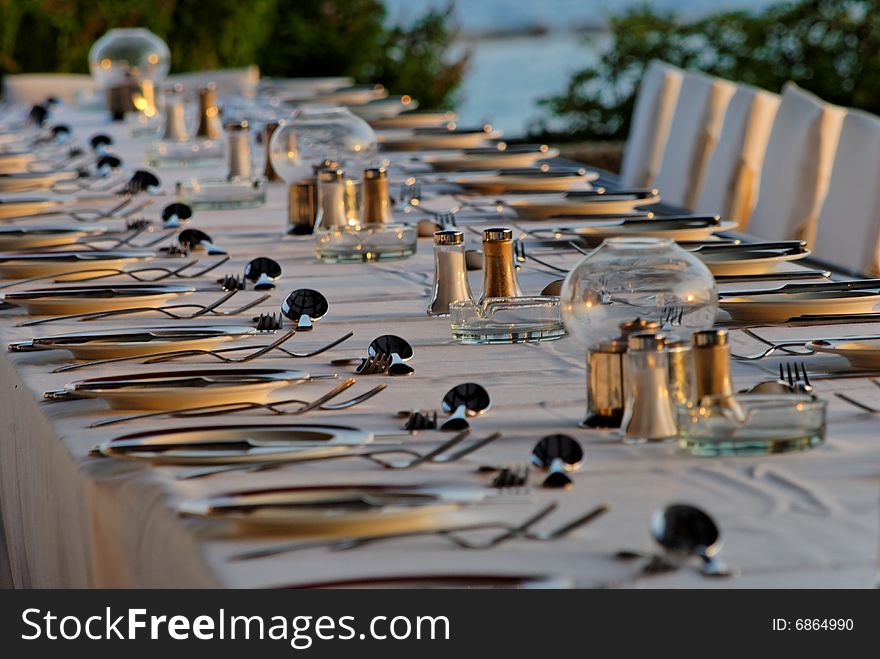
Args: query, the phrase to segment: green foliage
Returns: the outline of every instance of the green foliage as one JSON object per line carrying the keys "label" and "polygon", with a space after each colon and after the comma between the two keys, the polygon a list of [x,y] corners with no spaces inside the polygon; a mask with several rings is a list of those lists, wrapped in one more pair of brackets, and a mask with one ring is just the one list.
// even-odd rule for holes
{"label": "green foliage", "polygon": [[880,0],[799,0],[774,4],[759,12],[730,11],[712,14],[697,20],[681,22],[675,13],[658,13],[645,6],[635,8],[611,20],[612,46],[604,52],[596,65],[577,71],[562,94],[541,101],[555,115],[562,118],[570,135],[579,139],[621,139],[628,133],[636,86],[650,60],[656,58],[686,68],[776,91],[789,79],[833,103],[865,109],[880,115]]}
{"label": "green foliage", "polygon": [[383,82],[392,92],[412,94],[426,109],[450,105],[463,77],[467,57],[448,62],[448,51],[455,34],[451,8],[429,11],[408,26],[387,26],[384,2],[377,0],[0,0],[0,72],[88,72],[87,55],[92,43],[110,27],[145,26],[161,36],[170,45],[174,72],[258,64],[265,75],[280,76],[349,75],[362,82]]}

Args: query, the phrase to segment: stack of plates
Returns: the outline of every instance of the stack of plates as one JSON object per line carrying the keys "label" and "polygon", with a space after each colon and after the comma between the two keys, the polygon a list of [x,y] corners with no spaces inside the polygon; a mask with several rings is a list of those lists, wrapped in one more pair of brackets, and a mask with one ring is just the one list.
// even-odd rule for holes
{"label": "stack of plates", "polygon": [[495,145],[465,149],[457,151],[424,154],[418,159],[438,171],[471,170],[480,170],[519,167],[532,167],[541,160],[553,158],[559,155],[559,150],[542,144],[538,145],[527,144],[517,145],[508,145],[502,141]]}
{"label": "stack of plates", "polygon": [[551,191],[560,191],[578,188],[583,189],[589,188],[589,183],[599,177],[598,173],[579,168],[556,168],[542,167],[540,168],[516,168],[504,169],[493,172],[469,172],[453,178],[452,182],[466,189],[485,194],[501,194],[507,192],[520,192],[532,190]]}
{"label": "stack of plates", "polygon": [[481,146],[488,140],[501,137],[501,132],[495,130],[489,125],[473,128],[457,128],[454,123],[447,126],[416,128],[409,130],[395,130],[381,131],[377,133],[378,142],[381,148],[388,151],[458,149]]}
{"label": "stack of plates", "polygon": [[55,276],[70,273],[101,270],[117,270],[132,262],[152,258],[153,252],[129,250],[87,251],[72,251],[54,251],[19,253],[9,252],[0,254],[0,277],[7,279],[21,279],[35,277]]}
{"label": "stack of plates", "polygon": [[171,298],[196,292],[196,287],[177,284],[125,284],[109,285],[70,286],[59,286],[18,291],[10,291],[0,294],[0,301],[23,306],[33,315],[70,314],[91,313],[118,310],[136,307],[154,308],[161,306]]}
{"label": "stack of plates", "polygon": [[504,204],[512,209],[520,218],[532,220],[542,220],[556,216],[587,215],[613,215],[634,213],[638,208],[658,203],[661,197],[655,190],[641,194],[617,194],[613,192],[585,191],[574,191],[561,193],[513,196],[505,200]]}

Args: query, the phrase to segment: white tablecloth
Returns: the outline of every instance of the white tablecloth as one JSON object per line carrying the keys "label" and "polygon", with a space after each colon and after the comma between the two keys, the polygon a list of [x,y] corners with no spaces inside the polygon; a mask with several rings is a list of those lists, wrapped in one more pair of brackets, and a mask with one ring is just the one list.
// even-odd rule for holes
{"label": "white tablecloth", "polygon": [[[174,480],[182,468],[156,467],[87,456],[97,442],[139,429],[195,425],[199,422],[165,419],[90,430],[90,422],[119,414],[100,401],[42,402],[41,393],[77,378],[146,370],[136,362],[65,374],[48,372],[70,358],[66,353],[4,353],[1,359],[0,507],[6,547],[0,545],[0,585],[11,580],[18,587],[78,586],[265,587],[360,576],[433,572],[551,573],[572,578],[580,587],[627,580],[638,567],[612,558],[618,548],[652,549],[647,522],[653,510],[670,502],[691,502],[715,516],[726,539],[722,555],[739,573],[733,579],[706,579],[690,568],[637,582],[636,587],[872,587],[878,557],[878,498],[880,494],[880,450],[876,419],[830,397],[827,444],[807,452],[758,458],[697,458],[681,454],[674,445],[623,446],[613,432],[584,431],[576,427],[584,412],[583,349],[573,340],[521,345],[463,346],[452,340],[447,319],[426,317],[433,265],[430,239],[421,239],[416,257],[377,264],[334,265],[317,262],[309,238],[279,238],[285,219],[284,185],[272,184],[267,205],[254,209],[197,213],[191,225],[205,230],[234,257],[215,274],[236,273],[254,256],[269,255],[283,263],[285,274],[277,292],[258,311],[277,311],[285,294],[297,287],[312,287],[324,293],[332,307],[315,331],[295,337],[290,345],[299,350],[317,346],[352,330],[356,336],[334,350],[311,359],[263,358],[258,364],[297,367],[315,374],[335,372],[329,359],[361,356],[372,339],[387,332],[402,335],[414,345],[416,374],[410,378],[364,377],[349,392],[354,395],[382,381],[389,389],[348,412],[314,412],[300,420],[354,425],[379,433],[399,432],[398,409],[437,408],[446,389],[463,381],[478,381],[490,391],[494,407],[473,424],[477,438],[499,429],[505,436],[463,463],[389,473],[358,459],[315,463],[256,473],[234,473],[193,481]],[[474,469],[480,463],[525,463],[536,440],[554,431],[572,434],[583,443],[588,457],[569,492],[540,490],[481,508],[481,514],[497,519],[522,520],[546,502],[557,501],[561,508],[538,528],[553,528],[603,502],[611,505],[611,512],[562,542],[514,541],[492,551],[458,550],[439,537],[425,537],[382,543],[348,552],[313,549],[252,561],[229,561],[234,553],[279,542],[279,538],[246,536],[224,527],[180,519],[175,510],[181,500],[234,490],[296,484],[362,483],[487,483]],[[6,342],[91,327],[164,324],[155,313],[89,324],[66,322],[30,328],[15,327],[26,316],[13,310],[0,313],[0,337]],[[123,126],[108,126],[95,116],[66,116],[82,137],[101,130],[115,134],[117,152],[129,163],[140,163],[143,141],[130,138]],[[820,397],[842,390],[880,407],[880,388],[862,378],[814,382]],[[734,365],[736,384],[744,387],[776,372],[779,357]],[[766,337],[828,336],[876,331],[866,325],[849,327],[764,330]],[[536,294],[556,276],[529,262],[519,274],[523,292]],[[160,170],[166,190],[180,177],[218,175],[217,170]],[[809,357],[810,373],[846,368],[844,360],[833,357]],[[304,398],[322,394],[332,383],[321,381],[295,387]],[[423,433],[406,442],[415,447],[434,446],[437,434]],[[735,350],[757,350],[756,343],[734,331]],[[577,262],[577,254],[545,257],[566,268]],[[235,421],[274,422],[264,414],[241,414]],[[250,321],[250,315],[220,320],[232,326]],[[154,217],[168,200],[158,199],[151,210]],[[471,273],[473,289],[480,289],[480,273]],[[198,301],[214,300],[214,293],[199,293]],[[4,553],[8,553],[9,574],[4,577]]]}

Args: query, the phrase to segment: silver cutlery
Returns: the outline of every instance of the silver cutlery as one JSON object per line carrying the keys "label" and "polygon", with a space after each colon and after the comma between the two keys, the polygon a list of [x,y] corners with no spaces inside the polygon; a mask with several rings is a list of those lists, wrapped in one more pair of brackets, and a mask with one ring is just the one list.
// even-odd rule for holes
{"label": "silver cutlery", "polygon": [[441,410],[450,416],[441,426],[440,430],[449,431],[458,431],[469,428],[468,418],[482,415],[491,408],[491,400],[487,391],[481,385],[474,383],[464,383],[454,387],[447,392],[441,402]]}
{"label": "silver cutlery", "polygon": [[584,459],[584,452],[579,442],[567,435],[561,434],[554,434],[542,438],[534,447],[531,456],[532,464],[548,472],[541,486],[554,489],[571,487],[572,480],[568,473],[577,470],[581,465]]}
{"label": "silver cutlery", "polygon": [[719,298],[732,297],[751,297],[769,295],[790,294],[808,292],[842,292],[866,290],[875,290],[880,288],[880,279],[865,279],[859,280],[787,284],[779,287],[764,289],[750,289],[719,291]]}

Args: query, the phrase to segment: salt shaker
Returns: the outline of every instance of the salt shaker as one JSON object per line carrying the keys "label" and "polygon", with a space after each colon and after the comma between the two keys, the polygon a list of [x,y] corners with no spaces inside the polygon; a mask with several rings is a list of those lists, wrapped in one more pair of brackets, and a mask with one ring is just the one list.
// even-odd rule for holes
{"label": "salt shaker", "polygon": [[185,122],[185,108],[183,100],[182,87],[177,85],[165,91],[165,128],[162,140],[182,142],[188,140],[188,135]]}
{"label": "salt shaker", "polygon": [[372,168],[364,170],[363,193],[363,204],[362,223],[367,224],[385,224],[393,222],[388,183],[387,171],[383,168]]}
{"label": "salt shaker", "polygon": [[713,329],[696,332],[693,336],[694,346],[693,350],[695,373],[695,399],[697,403],[705,396],[720,396],[724,397],[733,396],[734,391],[730,371],[729,336],[727,331],[723,329]]}
{"label": "salt shaker", "polygon": [[253,174],[249,136],[249,125],[247,121],[228,123],[225,127],[227,133],[228,147],[228,172],[227,176],[228,180],[251,179]]}
{"label": "salt shaker", "polygon": [[307,235],[313,233],[317,212],[317,182],[315,178],[306,177],[288,186],[288,227],[287,234],[292,235]]}
{"label": "salt shaker", "polygon": [[433,295],[427,311],[428,315],[433,316],[446,315],[450,313],[450,303],[460,301],[473,301],[473,297],[469,286],[465,262],[464,237],[463,232],[456,230],[442,230],[434,233],[434,278]]}
{"label": "salt shaker", "polygon": [[315,225],[315,231],[347,228],[349,224],[346,213],[345,194],[345,179],[344,170],[334,168],[332,169],[324,169],[318,172],[318,196],[317,215]]}
{"label": "salt shaker", "polygon": [[496,297],[518,297],[522,295],[517,281],[514,260],[512,230],[505,228],[488,228],[483,231],[484,276],[482,296],[481,300]]}
{"label": "salt shaker", "polygon": [[668,336],[666,342],[666,349],[668,361],[670,397],[675,405],[687,405],[695,401],[695,374],[693,352],[691,342],[686,339],[674,336]]}
{"label": "salt shaker", "polygon": [[219,138],[222,132],[220,122],[220,113],[217,104],[216,84],[209,83],[199,90],[199,121],[195,136],[202,138],[213,139]]}
{"label": "salt shaker", "polygon": [[638,443],[662,441],[677,438],[678,432],[669,385],[668,356],[666,352],[666,339],[662,334],[638,333],[630,336],[628,342],[627,367],[627,395],[623,419],[621,425],[624,441],[628,443]]}

